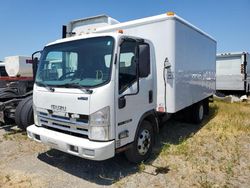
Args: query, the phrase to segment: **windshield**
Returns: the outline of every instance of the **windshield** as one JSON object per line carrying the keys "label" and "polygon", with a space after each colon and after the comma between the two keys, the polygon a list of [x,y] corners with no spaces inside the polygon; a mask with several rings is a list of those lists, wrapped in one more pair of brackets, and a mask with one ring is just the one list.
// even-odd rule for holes
{"label": "windshield", "polygon": [[89,88],[93,87],[107,83],[110,79],[111,69],[111,65],[113,54],[114,39],[111,37],[97,37],[93,38],[79,40],[52,45],[44,48],[42,57],[39,63],[39,67],[37,73],[36,79],[36,83],[41,86],[55,86],[59,87],[68,86],[72,85],[72,87],[76,85]]}

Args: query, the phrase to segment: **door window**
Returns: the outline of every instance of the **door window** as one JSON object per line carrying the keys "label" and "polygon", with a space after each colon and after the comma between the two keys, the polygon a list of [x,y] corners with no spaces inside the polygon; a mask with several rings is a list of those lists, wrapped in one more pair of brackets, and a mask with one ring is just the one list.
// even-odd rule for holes
{"label": "door window", "polygon": [[119,94],[123,93],[123,92],[135,82],[137,78],[137,72],[136,59],[136,55],[137,43],[133,41],[126,41],[122,43],[120,50],[119,69]]}

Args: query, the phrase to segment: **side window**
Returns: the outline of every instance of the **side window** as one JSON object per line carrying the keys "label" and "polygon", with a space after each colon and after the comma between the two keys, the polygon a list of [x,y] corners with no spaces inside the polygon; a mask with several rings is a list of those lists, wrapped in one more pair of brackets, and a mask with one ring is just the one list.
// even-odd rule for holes
{"label": "side window", "polygon": [[43,79],[45,80],[49,79],[53,80],[57,80],[60,76],[62,73],[62,59],[63,57],[62,52],[51,51],[53,52],[49,52],[46,58],[45,65],[44,63],[44,68],[45,72],[43,72]]}
{"label": "side window", "polygon": [[137,46],[136,42],[130,41],[127,41],[123,42],[120,48],[119,70],[119,92],[120,94],[123,92],[135,82],[137,77],[136,74],[137,70],[136,63],[135,59]]}
{"label": "side window", "polygon": [[[66,74],[70,72],[74,72],[77,70],[78,60],[78,54],[73,52],[60,52],[52,51],[47,55],[44,70],[46,70],[44,77],[45,81],[47,78],[51,80],[57,80],[63,75],[63,66],[65,66],[65,68],[66,72],[64,74]],[[66,61],[65,59],[66,57]]]}
{"label": "side window", "polygon": [[78,54],[73,52],[65,52],[68,57],[67,56],[68,60],[66,61],[68,64],[66,66],[69,72],[75,72],[77,70],[78,62]]}
{"label": "side window", "polygon": [[145,43],[143,43],[139,45],[139,74],[140,78],[144,78],[148,77],[148,76],[150,73],[150,52],[149,45]]}

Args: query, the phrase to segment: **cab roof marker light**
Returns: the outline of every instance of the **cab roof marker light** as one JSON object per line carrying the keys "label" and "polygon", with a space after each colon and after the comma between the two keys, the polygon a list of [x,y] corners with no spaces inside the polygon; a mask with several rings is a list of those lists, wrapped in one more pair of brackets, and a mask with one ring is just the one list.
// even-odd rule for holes
{"label": "cab roof marker light", "polygon": [[174,12],[170,11],[171,12],[167,12],[167,16],[174,16],[176,14]]}
{"label": "cab roof marker light", "polygon": [[118,33],[123,34],[125,32],[122,30],[118,30]]}

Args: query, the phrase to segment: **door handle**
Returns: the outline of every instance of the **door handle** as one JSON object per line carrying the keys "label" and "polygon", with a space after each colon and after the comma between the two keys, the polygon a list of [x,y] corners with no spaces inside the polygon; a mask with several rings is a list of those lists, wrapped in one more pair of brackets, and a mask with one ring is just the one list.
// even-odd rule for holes
{"label": "door handle", "polygon": [[150,104],[151,103],[153,102],[153,91],[151,89],[149,92],[148,98],[149,96],[148,100]]}

